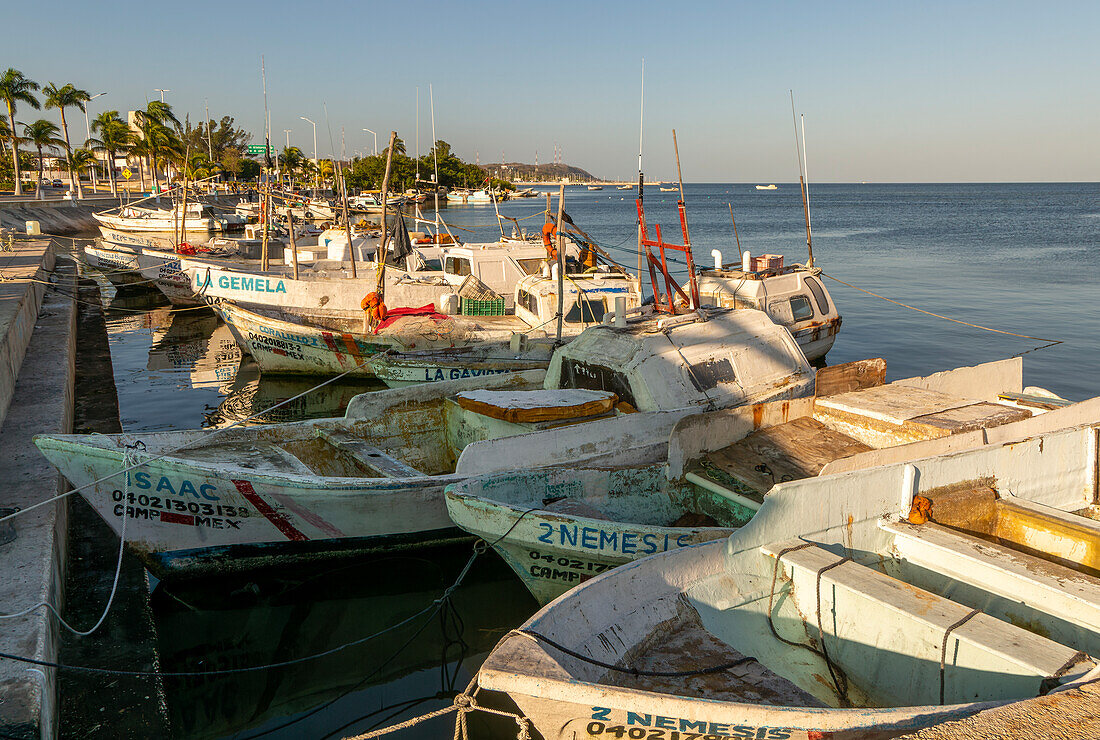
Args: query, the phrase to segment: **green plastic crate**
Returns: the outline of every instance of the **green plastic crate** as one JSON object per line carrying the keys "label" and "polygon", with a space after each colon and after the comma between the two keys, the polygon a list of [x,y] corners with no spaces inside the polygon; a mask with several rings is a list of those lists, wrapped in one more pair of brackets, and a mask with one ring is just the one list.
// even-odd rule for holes
{"label": "green plastic crate", "polygon": [[464,315],[477,316],[497,316],[505,314],[505,303],[503,298],[487,300],[481,300],[461,298],[460,312]]}

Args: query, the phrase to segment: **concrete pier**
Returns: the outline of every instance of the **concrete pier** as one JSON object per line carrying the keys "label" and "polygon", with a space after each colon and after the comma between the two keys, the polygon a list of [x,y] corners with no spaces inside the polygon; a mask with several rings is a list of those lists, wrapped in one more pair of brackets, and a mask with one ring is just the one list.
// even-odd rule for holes
{"label": "concrete pier", "polygon": [[[48,280],[47,271],[54,267],[52,250],[48,241],[17,242],[15,252],[0,252],[0,271],[6,279],[0,281],[0,352],[3,358],[0,380],[0,400],[5,411],[0,428],[0,504],[5,515],[14,507],[22,509],[61,493],[66,483],[43,460],[31,440],[35,433],[70,431],[72,423],[75,313],[72,297],[76,274],[73,265],[58,266],[53,277],[60,290],[46,290],[46,286],[31,280]],[[19,613],[44,601],[61,608],[66,550],[67,506],[62,500],[26,513],[0,525],[0,613]],[[7,737],[53,737],[56,733],[57,699],[55,670],[3,658],[0,662],[0,733]],[[0,652],[45,661],[56,661],[59,625],[51,612],[40,606],[21,618],[0,619]]]}

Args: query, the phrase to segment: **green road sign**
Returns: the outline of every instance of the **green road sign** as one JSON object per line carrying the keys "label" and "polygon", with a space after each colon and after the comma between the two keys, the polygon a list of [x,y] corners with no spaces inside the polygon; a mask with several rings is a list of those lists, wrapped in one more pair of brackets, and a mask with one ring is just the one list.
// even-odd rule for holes
{"label": "green road sign", "polygon": [[[247,145],[247,154],[250,156],[261,156],[265,154],[265,150],[268,145],[260,144],[256,145]],[[276,152],[274,145],[270,145],[271,152],[274,157]]]}

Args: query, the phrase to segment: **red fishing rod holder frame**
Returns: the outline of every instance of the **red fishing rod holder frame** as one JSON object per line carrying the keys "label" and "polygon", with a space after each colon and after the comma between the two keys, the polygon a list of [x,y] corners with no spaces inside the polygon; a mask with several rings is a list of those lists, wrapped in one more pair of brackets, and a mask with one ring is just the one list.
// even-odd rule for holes
{"label": "red fishing rod holder frame", "polygon": [[[687,227],[685,205],[682,200],[677,202],[684,245],[664,242],[660,225],[655,223],[656,240],[651,240],[648,235],[642,198],[636,200],[640,233],[640,244],[644,247],[654,299],[653,310],[660,313],[677,314],[675,296],[678,295],[691,311],[700,305],[700,301],[691,245]],[[674,250],[684,254],[688,269],[690,297],[669,273],[666,257],[666,250]],[[664,286],[664,294],[658,286],[658,270],[663,278]],[[653,253],[654,247],[658,250],[659,257]]]}

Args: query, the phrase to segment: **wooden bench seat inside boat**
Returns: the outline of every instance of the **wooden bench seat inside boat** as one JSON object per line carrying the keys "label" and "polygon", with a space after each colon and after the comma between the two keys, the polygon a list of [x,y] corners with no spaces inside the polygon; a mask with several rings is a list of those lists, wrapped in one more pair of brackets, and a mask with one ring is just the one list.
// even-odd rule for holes
{"label": "wooden bench seat inside boat", "polygon": [[[919,578],[930,585],[944,582],[944,576],[957,584],[967,584],[981,594],[1004,600],[1005,608],[1025,624],[1033,622],[1031,614],[1046,615],[1089,631],[1100,629],[1100,579],[1058,562],[931,522],[915,525],[905,521],[882,521],[881,528],[894,536],[892,552],[908,569],[920,574]],[[1097,636],[1090,645],[1076,644],[1077,649],[1092,651],[1100,642]],[[1065,630],[1068,636],[1076,630]]]}
{"label": "wooden bench seat inside boat", "polygon": [[982,428],[989,428],[1030,418],[1033,413],[1026,409],[955,396],[937,391],[894,383],[816,399],[814,416],[832,428],[841,430],[877,448],[936,438]]}
{"label": "wooden bench seat inside boat", "polygon": [[456,394],[454,400],[462,408],[478,414],[515,423],[534,423],[583,418],[611,412],[618,398],[613,392],[579,389],[548,389],[527,391],[499,391],[485,390],[467,391]]}
{"label": "wooden bench seat inside boat", "polygon": [[1062,682],[1080,677],[1096,663],[1073,647],[1064,645],[963,605],[840,556],[813,543],[795,539],[762,546],[762,554],[779,560],[779,569],[791,579],[788,586],[794,607],[807,618],[806,632],[816,638],[818,629],[814,614],[828,615],[823,624],[830,658],[872,692],[883,692],[909,704],[938,703],[938,695],[940,651],[946,637],[945,703],[1037,696]]}
{"label": "wooden bench seat inside boat", "polygon": [[389,455],[382,450],[369,444],[362,439],[344,431],[322,427],[318,430],[321,437],[334,447],[350,455],[362,465],[379,473],[383,477],[395,478],[418,477],[424,475],[419,470]]}

